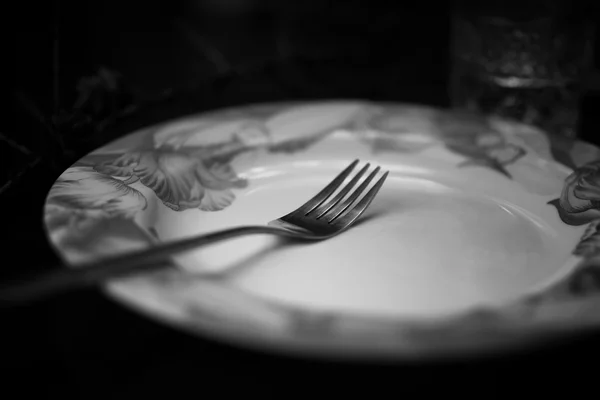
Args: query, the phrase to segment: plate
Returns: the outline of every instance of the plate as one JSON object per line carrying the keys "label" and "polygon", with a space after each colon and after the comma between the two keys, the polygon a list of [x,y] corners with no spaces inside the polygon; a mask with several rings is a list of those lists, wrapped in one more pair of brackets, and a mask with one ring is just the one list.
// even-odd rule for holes
{"label": "plate", "polygon": [[391,175],[361,221],[342,235],[320,243],[290,244],[269,236],[243,237],[177,255],[162,271],[113,280],[102,286],[110,297],[154,319],[194,333],[241,346],[310,356],[407,359],[495,351],[597,326],[600,318],[598,295],[600,277],[598,273],[600,198],[600,165],[597,147],[554,137],[528,125],[493,117],[406,104],[345,101],[251,105],[177,119],[135,131],[83,157],[59,177],[47,196],[44,213],[47,235],[60,256],[73,268],[86,261],[200,233],[247,224],[265,224],[304,203],[355,158],[389,170]]}

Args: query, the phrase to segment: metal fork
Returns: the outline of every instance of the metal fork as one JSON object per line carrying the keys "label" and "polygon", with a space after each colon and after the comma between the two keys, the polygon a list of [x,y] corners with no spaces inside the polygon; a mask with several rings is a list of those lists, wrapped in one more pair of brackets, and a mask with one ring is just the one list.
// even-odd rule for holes
{"label": "metal fork", "polygon": [[364,196],[360,198],[380,171],[380,167],[375,168],[361,183],[357,189],[353,190],[369,169],[370,164],[366,164],[345,186],[341,186],[359,163],[358,158],[348,166],[324,188],[312,198],[295,210],[262,226],[245,226],[233,228],[165,243],[140,251],[119,256],[106,258],[79,266],[75,269],[63,268],[46,276],[0,290],[0,301],[19,302],[36,299],[51,294],[70,289],[86,287],[109,279],[128,274],[151,270],[166,266],[171,255],[223,240],[250,234],[272,234],[300,240],[324,240],[339,234],[347,229],[361,216],[371,203],[387,178],[386,171]]}

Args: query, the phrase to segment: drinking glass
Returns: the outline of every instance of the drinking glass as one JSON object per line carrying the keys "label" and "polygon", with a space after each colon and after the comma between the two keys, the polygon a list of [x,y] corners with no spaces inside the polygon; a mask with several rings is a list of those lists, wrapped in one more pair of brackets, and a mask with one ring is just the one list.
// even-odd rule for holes
{"label": "drinking glass", "polygon": [[594,21],[595,7],[577,1],[525,0],[480,1],[462,0],[456,3],[452,13],[450,97],[451,104],[454,108],[471,110],[518,120],[542,128],[548,132],[572,138],[577,136],[581,100],[593,69]]}

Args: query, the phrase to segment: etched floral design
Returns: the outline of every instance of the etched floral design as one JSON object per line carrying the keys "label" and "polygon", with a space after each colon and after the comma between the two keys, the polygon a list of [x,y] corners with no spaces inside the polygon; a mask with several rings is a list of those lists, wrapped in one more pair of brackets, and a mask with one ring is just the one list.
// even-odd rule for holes
{"label": "etched floral design", "polygon": [[374,152],[390,151],[394,152],[411,153],[423,151],[437,144],[442,144],[449,150],[467,158],[458,166],[481,166],[492,169],[512,179],[511,174],[507,171],[506,166],[514,163],[526,154],[525,150],[521,147],[507,142],[506,138],[490,122],[489,118],[471,113],[429,111],[418,109],[407,108],[398,110],[393,109],[387,112],[375,113],[370,122],[370,126],[378,131],[365,137]]}
{"label": "etched floral design", "polygon": [[132,221],[136,214],[147,208],[149,193],[140,191],[143,186],[151,189],[164,205],[175,211],[181,211],[192,208],[208,211],[217,211],[228,207],[235,198],[233,189],[246,187],[247,182],[237,176],[229,163],[235,156],[250,149],[249,144],[234,136],[232,140],[211,145],[182,148],[178,150],[166,146],[155,149],[143,143],[130,151],[110,154],[99,152],[89,155],[61,175],[50,191],[46,206],[46,224],[53,240],[66,246],[67,241],[81,243],[98,234],[105,227],[118,221]]}
{"label": "etched floral design", "polygon": [[507,142],[503,135],[491,124],[489,118],[475,114],[454,112],[456,113],[441,113],[437,116],[436,121],[440,134],[440,138],[448,149],[467,158],[460,166],[481,166],[490,168],[512,179],[512,175],[504,168],[522,158],[526,153],[523,148]]}
{"label": "etched floral design", "polygon": [[49,192],[46,205],[46,222],[50,231],[63,228],[79,233],[84,233],[100,220],[119,217],[128,219],[134,217],[136,213],[145,209],[147,205],[146,199],[142,193],[119,180],[94,171],[87,167],[72,167],[61,175]]}
{"label": "etched floral design", "polygon": [[216,119],[181,121],[170,124],[161,129],[153,135],[153,139],[155,148],[170,148],[176,151],[188,147],[206,146],[208,144],[222,143],[224,141],[230,140],[235,136],[238,140],[256,145],[265,145],[270,140],[269,133],[263,122],[258,119],[251,119],[247,117],[235,116],[237,117],[230,120],[220,120]]}
{"label": "etched floral design", "polygon": [[600,218],[600,161],[595,161],[577,169],[566,178],[560,198],[552,200],[548,204],[555,206],[562,221],[570,225],[583,225],[591,222],[596,219]]}
{"label": "etched floral design", "polygon": [[591,222],[586,229],[586,231],[582,237],[580,241],[573,252],[573,254],[579,256],[583,257],[587,259],[600,255],[600,218]]}
{"label": "etched floral design", "polygon": [[192,208],[198,208],[204,211],[214,211],[221,210],[231,204],[235,197],[231,189],[246,187],[247,181],[238,178],[229,164],[214,163],[207,165],[203,159],[195,154],[188,154],[171,150],[156,150],[128,152],[112,160],[98,164],[93,168],[98,172],[112,176],[126,178],[126,183],[132,183],[138,180],[144,185],[153,190],[158,198],[168,207],[176,211],[180,211]]}

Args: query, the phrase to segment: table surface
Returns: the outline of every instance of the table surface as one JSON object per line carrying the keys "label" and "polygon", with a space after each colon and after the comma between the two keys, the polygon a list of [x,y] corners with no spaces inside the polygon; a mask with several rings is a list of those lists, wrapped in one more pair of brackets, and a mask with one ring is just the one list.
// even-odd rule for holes
{"label": "table surface", "polygon": [[[390,386],[403,393],[436,389],[428,383],[444,381],[445,389],[468,390],[473,379],[498,387],[508,382],[532,383],[532,376],[543,373],[545,382],[564,378],[564,365],[584,379],[587,361],[595,361],[600,354],[600,343],[594,334],[546,348],[519,354],[506,354],[487,359],[451,360],[434,364],[358,365],[297,359],[254,352],[187,335],[151,321],[121,306],[94,289],[63,295],[36,305],[0,310],[0,381],[5,388],[14,386],[20,393],[60,394],[64,398],[140,397],[159,394],[173,396],[199,390],[235,391],[236,385],[222,385],[244,376],[253,380],[244,390],[259,393],[279,393],[269,377],[286,378],[298,389],[314,395],[317,381],[349,390],[357,386],[372,387],[374,377],[378,388]],[[422,9],[399,17],[405,24],[391,24],[394,36],[371,29],[371,43],[351,38],[335,42],[335,29],[326,36],[313,18],[314,33],[305,34],[311,23],[301,19],[286,22],[286,50],[279,49],[274,31],[228,24],[229,41],[220,30],[201,32],[188,20],[161,31],[150,28],[152,17],[135,28],[125,28],[128,14],[113,22],[111,33],[97,32],[94,51],[82,52],[79,66],[74,57],[63,62],[63,102],[74,97],[75,78],[90,65],[100,65],[97,60],[105,60],[114,69],[124,74],[140,98],[154,100],[142,102],[136,112],[94,139],[75,146],[73,157],[134,127],[173,116],[251,102],[329,98],[357,98],[447,106],[447,17],[430,15]],[[46,271],[58,259],[47,243],[41,223],[41,211],[47,191],[69,159],[65,157],[58,163],[46,158],[30,168],[14,185],[0,196],[4,261],[0,270],[0,279],[7,280],[24,272]],[[17,75],[18,89],[42,105],[49,93],[31,88],[50,79],[37,71],[33,61],[44,56],[44,45],[32,34],[21,39],[41,50],[28,56],[29,61]],[[43,131],[21,104],[15,104],[13,132],[20,133],[12,138],[32,148],[33,159]],[[600,122],[591,117],[599,99],[592,96],[585,102],[581,137],[600,144]],[[81,46],[67,40],[64,46],[68,54]],[[95,9],[99,16],[111,15],[109,11]],[[84,20],[72,24],[86,25]],[[399,40],[382,40],[390,36]],[[370,57],[370,63],[360,61]]]}

